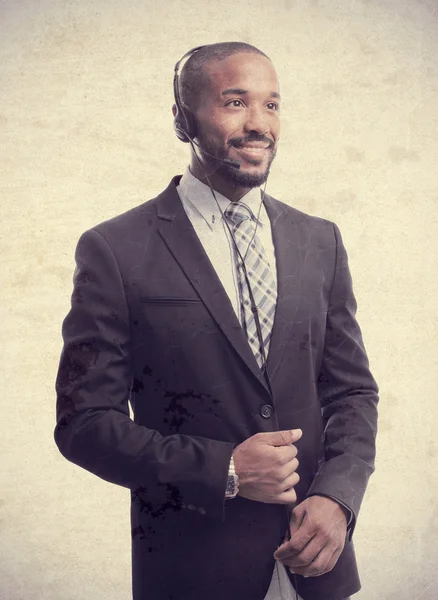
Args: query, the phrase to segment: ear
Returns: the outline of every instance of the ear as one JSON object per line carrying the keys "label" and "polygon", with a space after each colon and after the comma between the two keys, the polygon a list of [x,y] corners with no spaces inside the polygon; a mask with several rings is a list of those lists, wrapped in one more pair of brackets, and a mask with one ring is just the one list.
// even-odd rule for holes
{"label": "ear", "polygon": [[175,117],[177,113],[177,109],[176,104],[173,104],[172,109],[172,113],[174,118]]}

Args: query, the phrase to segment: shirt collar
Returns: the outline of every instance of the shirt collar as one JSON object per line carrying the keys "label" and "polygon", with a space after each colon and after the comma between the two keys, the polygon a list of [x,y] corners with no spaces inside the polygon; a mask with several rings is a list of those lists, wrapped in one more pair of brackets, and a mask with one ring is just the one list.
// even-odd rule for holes
{"label": "shirt collar", "polygon": [[[208,223],[220,222],[222,216],[220,211],[224,212],[230,204],[230,200],[215,190],[216,202],[209,186],[205,184],[192,175],[188,166],[179,183],[178,190],[186,202]],[[239,201],[243,202],[252,212],[255,220],[258,218],[259,224],[263,226],[266,215],[265,211],[260,210],[261,200],[261,191],[259,186],[248,191]],[[221,211],[218,209],[217,203],[219,204]]]}

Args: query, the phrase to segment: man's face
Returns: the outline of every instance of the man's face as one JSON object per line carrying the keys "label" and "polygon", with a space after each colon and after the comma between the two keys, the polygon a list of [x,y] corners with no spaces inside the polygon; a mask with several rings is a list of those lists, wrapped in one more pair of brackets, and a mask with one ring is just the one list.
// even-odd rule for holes
{"label": "man's face", "polygon": [[240,169],[219,162],[203,154],[202,159],[225,179],[238,185],[250,188],[258,186],[266,181],[270,166],[275,156],[280,132],[279,111],[280,94],[278,80],[271,62],[262,55],[247,53],[239,53],[221,61],[213,60],[205,66],[206,84],[201,92],[196,112],[197,142],[210,153],[221,158],[234,160],[240,163]]}

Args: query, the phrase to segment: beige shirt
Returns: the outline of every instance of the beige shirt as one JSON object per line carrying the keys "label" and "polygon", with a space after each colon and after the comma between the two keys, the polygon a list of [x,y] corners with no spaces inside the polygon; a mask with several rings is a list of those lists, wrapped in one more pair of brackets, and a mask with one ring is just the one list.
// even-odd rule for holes
{"label": "beige shirt", "polygon": [[[187,168],[177,188],[178,193],[185,211],[199,238],[213,267],[217,274],[230,300],[239,321],[241,321],[239,293],[232,241],[228,230],[221,214],[221,209],[223,213],[230,203],[229,199],[215,191],[217,204],[209,187],[194,177]],[[264,206],[261,201],[261,188],[253,188],[241,200],[251,209],[254,215],[258,220],[257,233],[266,253],[276,285],[277,281],[275,251],[272,236],[270,221]],[[282,563],[276,560],[271,583],[264,600],[301,600],[292,586]]]}

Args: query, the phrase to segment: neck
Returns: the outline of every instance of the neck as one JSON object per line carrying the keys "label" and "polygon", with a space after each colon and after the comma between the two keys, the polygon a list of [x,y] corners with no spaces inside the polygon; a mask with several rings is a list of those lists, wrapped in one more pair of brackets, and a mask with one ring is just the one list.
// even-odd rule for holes
{"label": "neck", "polygon": [[216,191],[231,201],[236,202],[246,194],[251,188],[241,186],[223,177],[216,171],[207,165],[205,165],[202,169],[195,158],[192,158],[190,166],[190,171],[194,177],[195,177],[207,186],[210,184],[214,191]]}

